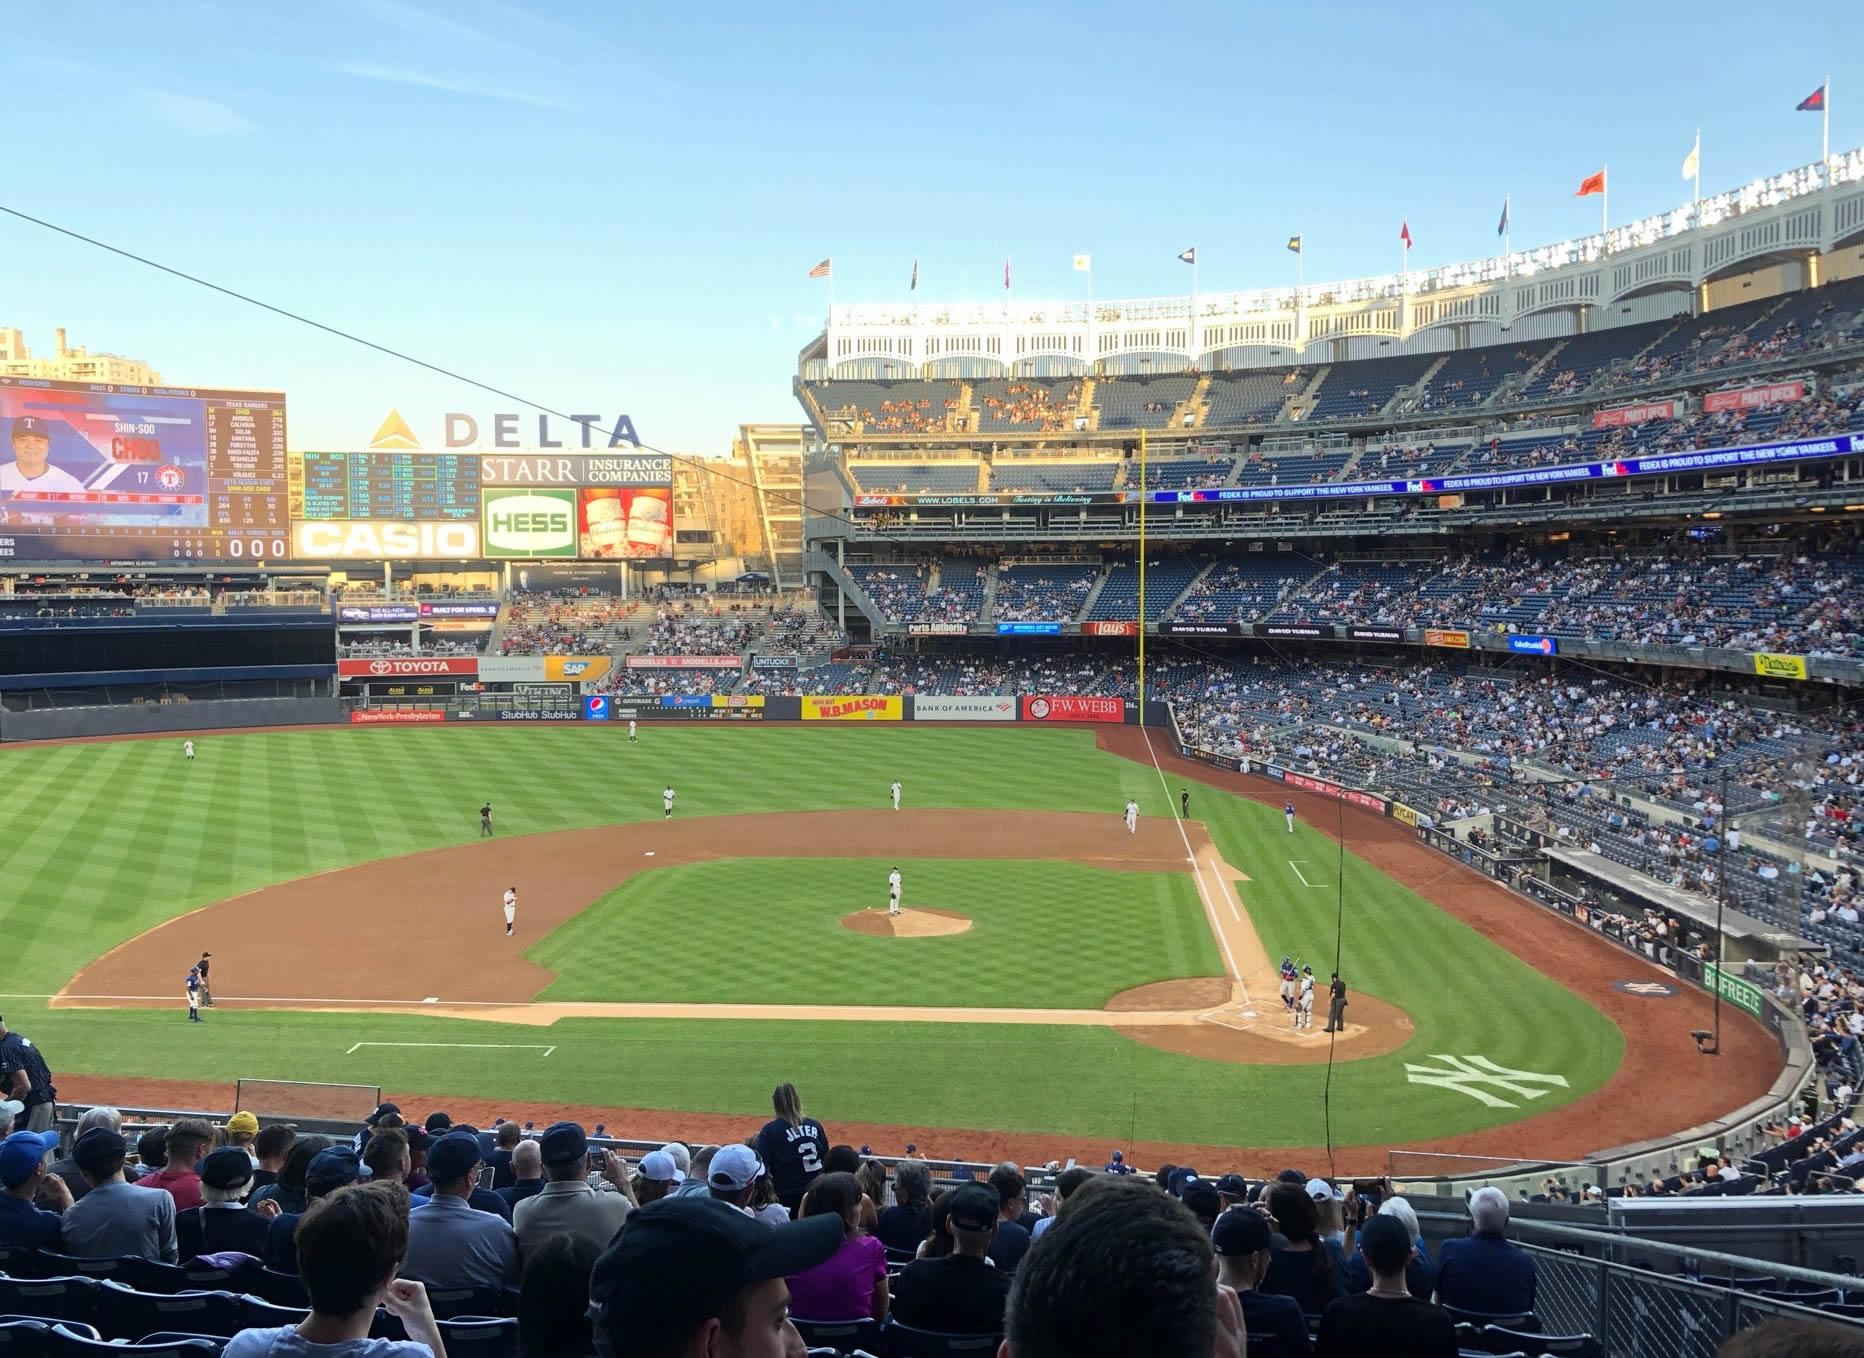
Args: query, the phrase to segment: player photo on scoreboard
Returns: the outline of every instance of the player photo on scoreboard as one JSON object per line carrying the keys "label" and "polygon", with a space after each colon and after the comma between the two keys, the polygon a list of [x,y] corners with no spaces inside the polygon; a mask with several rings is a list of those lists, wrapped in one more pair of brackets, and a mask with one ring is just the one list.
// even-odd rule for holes
{"label": "player photo on scoreboard", "polygon": [[197,526],[205,523],[207,420],[202,402],[124,393],[99,393],[0,386],[0,523],[13,531],[76,529],[110,526]]}

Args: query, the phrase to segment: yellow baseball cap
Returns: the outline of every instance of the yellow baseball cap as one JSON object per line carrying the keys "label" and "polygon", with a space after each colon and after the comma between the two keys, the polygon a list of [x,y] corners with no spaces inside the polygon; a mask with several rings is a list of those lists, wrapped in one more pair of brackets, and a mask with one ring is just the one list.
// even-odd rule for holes
{"label": "yellow baseball cap", "polygon": [[227,1130],[232,1133],[247,1134],[255,1134],[260,1130],[259,1123],[255,1115],[247,1111],[240,1111],[231,1116],[226,1123]]}

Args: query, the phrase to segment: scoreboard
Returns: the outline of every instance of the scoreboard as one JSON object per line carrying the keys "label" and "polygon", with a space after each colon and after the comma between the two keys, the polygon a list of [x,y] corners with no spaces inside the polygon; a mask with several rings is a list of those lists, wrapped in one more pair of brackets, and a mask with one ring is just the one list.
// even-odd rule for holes
{"label": "scoreboard", "polygon": [[288,554],[289,521],[285,397],[279,393],[49,381],[0,376],[0,560],[180,561],[279,560]]}
{"label": "scoreboard", "polygon": [[290,518],[300,520],[325,521],[365,520],[478,522],[480,514],[480,455],[411,451],[291,452],[290,456]]}

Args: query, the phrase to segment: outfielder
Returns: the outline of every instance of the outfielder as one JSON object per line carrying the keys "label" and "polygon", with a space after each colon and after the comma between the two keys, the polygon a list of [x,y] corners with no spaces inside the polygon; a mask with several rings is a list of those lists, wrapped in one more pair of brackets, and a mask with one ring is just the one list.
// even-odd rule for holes
{"label": "outfielder", "polygon": [[1284,812],[1286,820],[1288,833],[1292,835],[1294,831],[1295,821],[1295,807],[1291,800],[1285,803]]}
{"label": "outfielder", "polygon": [[503,897],[503,910],[505,922],[505,932],[507,936],[513,936],[517,901],[515,886],[507,887]]}
{"label": "outfielder", "polygon": [[637,724],[634,719],[630,719],[628,725],[628,743],[638,743],[637,728]]}
{"label": "outfielder", "polygon": [[1298,1029],[1307,1029],[1311,1027],[1314,991],[1314,980],[1311,967],[1303,967],[1293,1026]]}
{"label": "outfielder", "polygon": [[1298,972],[1290,957],[1284,956],[1281,962],[1280,971],[1279,995],[1284,1005],[1284,1009],[1292,1014],[1294,1010],[1298,985]]}
{"label": "outfielder", "polygon": [[671,817],[675,796],[675,790],[668,784],[663,792],[663,819]]}
{"label": "outfielder", "polygon": [[896,780],[891,783],[890,790],[892,809],[899,811],[902,789],[900,781]]}
{"label": "outfielder", "polygon": [[195,760],[195,749],[193,740],[189,739],[184,741],[184,754],[186,760],[191,761]]}
{"label": "outfielder", "polygon": [[1136,800],[1129,799],[1124,810],[1124,820],[1129,833],[1136,833],[1138,814],[1138,806]]}
{"label": "outfielder", "polygon": [[481,824],[480,829],[480,837],[488,837],[493,834],[492,823],[492,807],[488,800],[480,809]]}
{"label": "outfielder", "polygon": [[201,980],[198,968],[191,968],[186,979],[186,998],[188,1006],[188,1019],[193,1022],[202,1022],[199,1011],[201,1000],[200,994]]}
{"label": "outfielder", "polygon": [[894,866],[889,875],[889,916],[896,916],[900,915],[901,874],[898,868]]}

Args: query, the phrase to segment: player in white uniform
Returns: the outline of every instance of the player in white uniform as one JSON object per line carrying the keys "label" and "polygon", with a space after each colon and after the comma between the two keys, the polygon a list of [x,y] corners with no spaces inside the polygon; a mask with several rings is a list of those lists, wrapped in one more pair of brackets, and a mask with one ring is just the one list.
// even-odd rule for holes
{"label": "player in white uniform", "polygon": [[1129,833],[1136,833],[1136,828],[1138,816],[1138,806],[1136,800],[1129,799],[1124,811],[1124,820]]}
{"label": "player in white uniform", "polygon": [[630,719],[628,726],[628,739],[629,743],[637,743],[638,739],[637,734],[637,724],[634,719]]}
{"label": "player in white uniform", "polygon": [[503,898],[503,909],[505,921],[505,931],[507,936],[513,936],[517,899],[517,894],[514,886],[507,888]]}
{"label": "player in white uniform", "polygon": [[896,867],[891,870],[889,877],[889,916],[896,916],[900,915],[901,875],[900,870]]}
{"label": "player in white uniform", "polygon": [[1289,834],[1294,833],[1295,819],[1295,807],[1291,800],[1285,803],[1284,812],[1287,824],[1287,829]]}
{"label": "player in white uniform", "polygon": [[1314,992],[1314,980],[1311,967],[1304,967],[1301,979],[1299,996],[1296,1003],[1294,1026],[1298,1029],[1311,1028],[1311,1023]]}
{"label": "player in white uniform", "polygon": [[891,783],[890,790],[892,808],[897,812],[900,808],[900,804],[902,788],[900,781],[896,780]]}
{"label": "player in white uniform", "polygon": [[676,793],[669,784],[663,792],[663,818],[670,818]]}
{"label": "player in white uniform", "polygon": [[190,761],[194,760],[195,756],[195,750],[193,740],[186,740],[184,743],[184,754],[186,759]]}

